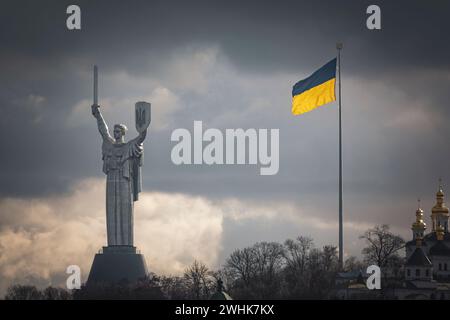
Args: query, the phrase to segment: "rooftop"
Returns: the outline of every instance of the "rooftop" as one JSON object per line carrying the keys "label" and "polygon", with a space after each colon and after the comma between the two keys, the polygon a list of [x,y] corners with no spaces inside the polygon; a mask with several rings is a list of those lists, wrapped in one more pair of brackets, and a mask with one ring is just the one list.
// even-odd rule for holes
{"label": "rooftop", "polygon": [[431,266],[432,264],[431,262],[424,252],[422,248],[418,247],[417,247],[406,262],[406,266]]}
{"label": "rooftop", "polygon": [[435,245],[430,248],[429,255],[438,256],[450,256],[450,248],[445,245],[443,241],[438,241]]}

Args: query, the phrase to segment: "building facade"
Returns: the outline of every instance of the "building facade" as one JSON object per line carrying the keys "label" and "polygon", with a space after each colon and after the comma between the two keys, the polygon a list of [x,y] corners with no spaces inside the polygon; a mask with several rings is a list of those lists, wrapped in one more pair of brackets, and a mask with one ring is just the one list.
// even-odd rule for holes
{"label": "building facade", "polygon": [[405,244],[406,252],[406,261],[404,269],[404,277],[405,279],[404,288],[398,292],[400,299],[416,298],[425,299],[450,299],[450,235],[448,230],[449,210],[445,204],[443,188],[440,182],[436,197],[436,203],[431,210],[431,229],[429,233],[426,233],[427,225],[424,220],[424,212],[419,204],[416,214],[416,218],[411,227],[413,239]]}
{"label": "building facade", "polygon": [[431,230],[427,233],[427,225],[424,218],[424,211],[419,204],[415,214],[415,221],[411,224],[412,240],[405,243],[406,255],[405,263],[403,268],[404,278],[396,278],[396,285],[386,285],[386,279],[382,280],[385,284],[383,290],[369,290],[365,283],[368,276],[361,270],[350,272],[338,273],[336,280],[336,290],[333,294],[336,299],[416,299],[420,300],[431,299],[450,299],[450,234],[448,229],[449,209],[445,204],[442,184],[440,182],[436,197],[436,203],[431,209]]}

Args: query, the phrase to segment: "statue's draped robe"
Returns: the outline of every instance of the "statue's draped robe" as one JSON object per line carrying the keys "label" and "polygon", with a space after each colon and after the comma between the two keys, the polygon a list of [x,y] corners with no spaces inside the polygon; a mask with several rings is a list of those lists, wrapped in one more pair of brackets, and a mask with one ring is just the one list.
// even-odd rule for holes
{"label": "statue's draped robe", "polygon": [[141,180],[140,169],[143,159],[143,147],[138,137],[126,143],[118,143],[110,136],[106,125],[101,115],[98,120],[99,124],[99,129],[103,138],[102,152],[103,156],[103,172],[107,175],[106,198],[106,210],[107,234],[108,246],[121,245],[133,246],[133,213],[134,201],[138,200],[138,195],[141,190]]}

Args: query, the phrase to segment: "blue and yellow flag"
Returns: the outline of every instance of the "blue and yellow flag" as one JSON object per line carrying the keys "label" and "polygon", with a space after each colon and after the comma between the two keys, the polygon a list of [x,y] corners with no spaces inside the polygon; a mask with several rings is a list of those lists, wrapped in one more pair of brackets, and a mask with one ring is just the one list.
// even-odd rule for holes
{"label": "blue and yellow flag", "polygon": [[323,66],[307,78],[298,82],[293,86],[292,95],[292,114],[297,115],[308,112],[320,106],[336,100],[335,93],[336,71],[336,63],[337,59],[335,58]]}

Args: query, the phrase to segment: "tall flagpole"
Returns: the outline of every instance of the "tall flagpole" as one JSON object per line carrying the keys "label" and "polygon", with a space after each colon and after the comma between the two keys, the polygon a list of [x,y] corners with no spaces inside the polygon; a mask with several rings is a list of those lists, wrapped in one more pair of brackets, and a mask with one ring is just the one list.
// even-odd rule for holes
{"label": "tall flagpole", "polygon": [[93,70],[94,77],[93,88],[93,103],[94,105],[98,105],[98,68],[95,64]]}
{"label": "tall flagpole", "polygon": [[338,51],[338,76],[339,80],[338,84],[339,98],[338,104],[339,102],[339,266],[342,271],[344,266],[343,255],[344,252],[343,247],[343,208],[342,185],[343,187],[342,180],[342,141],[341,110],[341,51],[343,47],[343,43],[337,43],[336,47]]}

